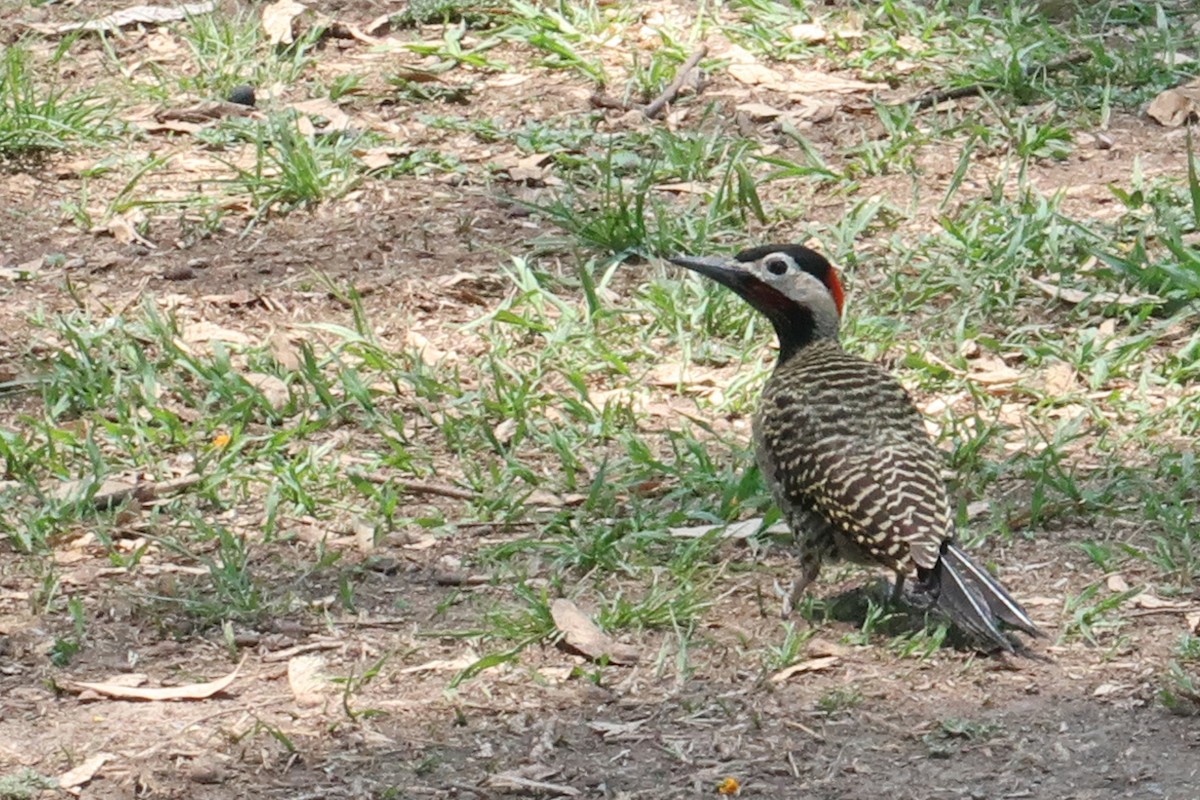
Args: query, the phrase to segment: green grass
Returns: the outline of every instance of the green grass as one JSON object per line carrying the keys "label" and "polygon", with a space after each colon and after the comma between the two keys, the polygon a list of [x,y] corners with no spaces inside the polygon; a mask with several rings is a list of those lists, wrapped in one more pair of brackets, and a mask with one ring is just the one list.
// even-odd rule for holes
{"label": "green grass", "polygon": [[69,90],[65,79],[48,79],[42,73],[45,68],[54,69],[59,65],[60,53],[47,64],[37,63],[25,43],[17,42],[6,47],[0,63],[0,162],[66,150],[77,145],[104,141],[115,133],[109,127],[110,109],[104,101],[92,92]]}
{"label": "green grass", "polygon": [[[335,49],[318,25],[288,47],[270,48],[254,14],[211,13],[173,26],[186,57],[107,82],[159,101],[219,97],[244,81],[262,88],[261,118],[222,118],[188,139],[225,169],[185,198],[161,202],[148,187],[171,166],[166,153],[113,126],[92,88],[53,89],[56,60],[97,49],[119,64],[112,42],[70,41],[49,61],[20,44],[6,50],[0,106],[0,155],[6,158],[108,146],[63,212],[87,230],[128,211],[148,212],[141,233],[152,238],[164,211],[200,219],[189,241],[376,191],[402,206],[443,178],[484,207],[500,196],[516,200],[538,235],[517,253],[497,247],[471,266],[497,285],[472,312],[441,322],[441,357],[395,341],[419,316],[406,306],[394,316],[332,280],[311,279],[348,309],[341,317],[296,324],[296,363],[286,367],[266,342],[194,342],[161,295],[122,311],[29,312],[33,335],[22,361],[32,388],[0,434],[2,534],[23,557],[44,560],[64,533],[92,531],[112,563],[136,571],[152,548],[203,571],[172,594],[139,597],[171,626],[188,631],[300,612],[319,583],[346,615],[363,610],[362,576],[333,549],[297,543],[300,518],[340,530],[365,519],[376,542],[401,529],[449,539],[473,524],[504,532],[463,555],[496,586],[448,599],[477,617],[459,632],[485,652],[456,684],[556,639],[548,604],[563,595],[590,607],[604,630],[658,642],[657,670],[686,674],[709,645],[703,626],[732,578],[763,567],[716,534],[687,540],[674,529],[774,514],[750,451],[747,421],[773,361],[770,326],[730,293],[658,262],[666,253],[730,253],[751,242],[813,238],[842,267],[849,290],[846,346],[892,367],[940,426],[964,539],[1071,541],[1094,570],[1063,599],[1063,642],[1118,649],[1129,634],[1125,595],[1107,593],[1098,573],[1126,569],[1164,597],[1193,590],[1200,566],[1194,523],[1199,475],[1188,449],[1198,427],[1196,301],[1200,294],[1200,182],[1194,154],[1187,170],[1145,177],[1138,167],[1111,184],[1102,214],[1086,212],[1044,178],[1080,166],[1082,139],[1196,70],[1182,61],[1196,17],[1184,4],[1078,3],[1066,15],[1025,3],[887,2],[826,6],[753,1],[711,8],[687,23],[666,19],[652,51],[613,39],[641,21],[636,5],[416,2],[393,20],[402,53],[380,73],[321,71]],[[828,69],[910,90],[979,86],[980,96],[943,109],[875,102],[830,124],[738,124],[725,97],[707,90],[677,99],[669,123],[619,124],[582,103],[545,116],[487,105],[486,82],[517,69],[585,96],[596,89],[639,104],[663,89],[697,42],[722,36],[776,68]],[[166,481],[184,472],[199,478],[143,513],[152,534],[134,551],[121,546],[122,506],[95,501],[106,477]],[[429,140],[400,141],[388,126],[330,132],[285,106],[315,97],[415,125]],[[905,657],[926,658],[945,646],[945,628],[897,633],[882,606],[869,606],[851,637]],[[784,626],[750,658],[772,671],[796,661],[814,630],[843,623],[812,613],[813,629]],[[428,504],[380,476],[451,483],[473,498],[453,504]],[[514,186],[501,163],[513,155],[545,155],[545,185]],[[73,614],[52,567],[36,572],[42,613]],[[398,224],[397,241],[451,248],[451,225],[423,233]],[[853,687],[817,703],[830,714],[863,702]],[[55,655],[68,662],[89,639],[73,625]],[[1019,373],[1002,387],[980,377],[998,362]],[[702,62],[717,86],[732,87],[725,60]],[[814,42],[793,35],[797,24],[820,24],[829,35]],[[367,167],[365,152],[391,146],[391,165]],[[1048,388],[1046,374],[1068,366],[1072,384]],[[967,507],[985,497],[993,506],[970,519]]]}

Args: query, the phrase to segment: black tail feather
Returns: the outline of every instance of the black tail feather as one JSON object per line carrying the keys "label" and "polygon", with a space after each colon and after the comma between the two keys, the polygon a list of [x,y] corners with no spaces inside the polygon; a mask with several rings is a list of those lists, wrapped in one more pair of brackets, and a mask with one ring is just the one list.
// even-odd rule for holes
{"label": "black tail feather", "polygon": [[1009,651],[1013,650],[1013,642],[1000,630],[999,622],[1034,636],[1043,635],[1022,607],[991,574],[977,565],[955,543],[947,543],[943,548],[941,557],[927,583],[936,596],[936,605],[957,626],[967,633]]}

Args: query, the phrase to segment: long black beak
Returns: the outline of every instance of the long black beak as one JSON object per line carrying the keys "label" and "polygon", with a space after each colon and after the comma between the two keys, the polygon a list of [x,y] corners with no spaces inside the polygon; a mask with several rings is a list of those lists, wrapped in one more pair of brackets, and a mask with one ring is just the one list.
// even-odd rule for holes
{"label": "long black beak", "polygon": [[696,257],[674,256],[666,258],[671,263],[694,271],[728,287],[744,297],[748,297],[751,286],[760,282],[736,259],[725,257]]}

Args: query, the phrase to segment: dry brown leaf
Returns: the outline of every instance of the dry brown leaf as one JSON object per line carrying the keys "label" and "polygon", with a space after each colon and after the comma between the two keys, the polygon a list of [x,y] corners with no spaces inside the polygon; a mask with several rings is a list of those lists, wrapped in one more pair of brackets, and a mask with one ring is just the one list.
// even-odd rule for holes
{"label": "dry brown leaf", "polygon": [[556,784],[525,777],[514,771],[491,774],[487,779],[487,784],[492,787],[515,792],[526,795],[541,795],[573,797],[578,797],[582,793],[573,787],[561,784]]}
{"label": "dry brown leaf", "polygon": [[1184,615],[1189,631],[1193,634],[1200,635],[1200,611],[1195,612]]}
{"label": "dry brown leaf", "polygon": [[446,354],[435,346],[422,334],[413,330],[408,330],[405,336],[405,342],[406,346],[416,351],[424,364],[428,366],[435,366],[446,359]]}
{"label": "dry brown leaf", "polygon": [[1106,585],[1110,592],[1121,593],[1129,590],[1129,585],[1120,574],[1112,574],[1106,580]]}
{"label": "dry brown leaf", "polygon": [[286,383],[276,376],[264,373],[250,372],[243,377],[252,386],[260,392],[274,410],[278,411],[285,407],[290,400],[290,392]]}
{"label": "dry brown leaf", "polygon": [[515,419],[510,417],[503,420],[492,429],[493,437],[502,445],[506,445],[510,443],[516,432],[518,424]]}
{"label": "dry brown leaf", "polygon": [[973,361],[968,376],[973,382],[990,387],[1000,387],[1015,384],[1021,376],[1020,372],[1004,363],[1001,359],[991,356],[986,356],[974,362]]}
{"label": "dry brown leaf", "polygon": [[572,649],[594,661],[607,657],[608,662],[615,664],[632,664],[637,662],[640,656],[637,648],[616,642],[604,632],[570,600],[558,597],[551,605],[551,615],[556,626],[564,635],[564,642]]}
{"label": "dry brown leaf", "polygon": [[[136,479],[128,476],[112,476],[104,479],[92,496],[92,503],[100,509],[124,500],[132,496],[137,486]],[[48,490],[46,494],[58,500],[81,499],[94,482],[94,478],[88,477],[62,482]]]}
{"label": "dry brown leaf", "polygon": [[731,63],[728,68],[729,75],[739,82],[751,86],[758,85],[773,88],[784,84],[784,78],[780,73],[753,61],[746,63]]}
{"label": "dry brown leaf", "polygon": [[412,154],[412,149],[389,145],[382,145],[355,152],[363,164],[369,169],[381,169],[389,166],[397,159],[406,157]]}
{"label": "dry brown leaf", "polygon": [[1139,295],[1101,291],[1090,292],[1079,289],[1063,287],[1056,283],[1030,278],[1031,282],[1050,297],[1074,305],[1087,302],[1125,307],[1148,305],[1160,305],[1166,302],[1163,298],[1151,294]]}
{"label": "dry brown leaf", "polygon": [[182,20],[212,12],[216,5],[214,0],[206,2],[188,4],[151,6],[145,5],[126,8],[104,16],[84,22],[74,22],[54,25],[41,23],[30,24],[27,26],[42,33],[57,34],[79,30],[88,31],[111,31],[134,25],[153,25]]}
{"label": "dry brown leaf", "polygon": [[823,42],[827,39],[828,35],[827,31],[820,24],[814,23],[800,23],[789,26],[785,31],[788,37],[794,41],[802,42],[812,44]]}
{"label": "dry brown leaf", "polygon": [[325,660],[324,656],[317,654],[305,654],[289,659],[287,673],[289,687],[297,704],[310,707],[320,705],[325,701],[330,682],[324,672]]}
{"label": "dry brown leaf", "polygon": [[674,538],[698,539],[713,531],[721,530],[722,532],[718,539],[744,540],[755,534],[761,527],[764,518],[759,517],[728,524],[714,524],[695,526],[674,527],[667,530]]}
{"label": "dry brown leaf", "polygon": [[182,333],[182,341],[188,344],[208,343],[214,341],[220,341],[230,344],[247,346],[253,343],[252,338],[245,333],[223,327],[215,323],[204,320],[199,320],[186,325]]}
{"label": "dry brown leaf", "polygon": [[268,343],[272,356],[278,365],[289,371],[298,371],[302,364],[299,352],[284,333],[278,331],[269,336]]}
{"label": "dry brown leaf", "polygon": [[139,220],[140,214],[132,216],[125,214],[115,214],[108,221],[103,230],[113,236],[114,239],[123,244],[132,244],[136,243],[153,249],[157,247],[138,233],[135,227],[137,223],[144,221],[144,216]]}
{"label": "dry brown leaf", "polygon": [[1064,361],[1053,361],[1042,370],[1040,376],[1041,387],[1047,395],[1056,396],[1066,395],[1077,388],[1077,374],[1074,367]]}
{"label": "dry brown leaf", "polygon": [[[193,123],[201,127],[205,124],[229,116],[250,117],[257,116],[261,117],[261,113],[248,106],[219,100],[202,101],[186,107],[159,109],[153,115],[155,121],[161,124],[170,122],[183,123]],[[136,122],[151,131],[145,122]]]}
{"label": "dry brown leaf", "polygon": [[851,648],[840,643],[820,638],[814,638],[807,643],[805,650],[805,655],[811,658],[835,656],[845,656],[851,652]]}
{"label": "dry brown leaf", "polygon": [[1163,91],[1151,102],[1146,112],[1148,116],[1166,127],[1179,127],[1195,119],[1200,119],[1200,78],[1186,84]]}
{"label": "dry brown leaf", "polygon": [[261,14],[263,27],[268,36],[269,43],[273,46],[280,44],[290,44],[294,41],[293,32],[293,23],[296,18],[307,10],[307,6],[292,0],[279,0],[263,7]]}
{"label": "dry brown leaf", "polygon": [[399,674],[413,674],[421,672],[453,671],[457,672],[467,668],[478,661],[478,655],[467,653],[454,659],[437,659],[420,664],[399,669]]}
{"label": "dry brown leaf", "polygon": [[80,794],[80,788],[91,781],[99,771],[103,764],[116,757],[112,754],[106,753],[100,753],[86,759],[83,763],[59,775],[57,779],[59,788],[75,795]]}
{"label": "dry brown leaf", "polygon": [[173,687],[130,687],[122,685],[118,681],[102,682],[68,682],[64,684],[67,688],[76,691],[90,691],[105,696],[120,699],[152,701],[179,700],[200,700],[207,699],[224,690],[234,681],[248,656],[244,656],[242,660],[232,672],[222,678],[210,682]]}
{"label": "dry brown leaf", "polygon": [[766,122],[774,119],[784,114],[781,110],[767,104],[755,102],[749,102],[740,104],[736,107],[737,111],[747,115],[751,121],[758,122]]}
{"label": "dry brown leaf", "polygon": [[1158,597],[1155,595],[1144,592],[1133,598],[1133,605],[1139,608],[1151,610],[1178,609],[1189,608],[1192,604],[1184,600],[1169,600]]}
{"label": "dry brown leaf", "polygon": [[821,671],[832,667],[839,663],[840,657],[836,655],[829,655],[814,658],[792,665],[772,675],[770,680],[775,683],[780,683],[797,674]]}
{"label": "dry brown leaf", "polygon": [[779,89],[790,94],[808,94],[825,92],[843,94],[878,90],[879,85],[812,70],[797,70],[786,80],[786,84]]}
{"label": "dry brown leaf", "polygon": [[696,182],[689,181],[685,182],[659,184],[653,187],[655,190],[680,194],[689,194],[706,196],[711,192],[707,185]]}
{"label": "dry brown leaf", "polygon": [[323,117],[328,124],[321,130],[345,130],[350,127],[351,119],[336,103],[326,98],[316,98],[291,104],[292,108],[304,115],[312,117]]}

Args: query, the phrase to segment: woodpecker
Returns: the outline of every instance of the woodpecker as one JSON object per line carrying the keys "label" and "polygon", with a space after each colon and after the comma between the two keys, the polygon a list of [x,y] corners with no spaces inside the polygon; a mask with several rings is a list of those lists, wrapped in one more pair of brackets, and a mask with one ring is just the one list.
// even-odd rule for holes
{"label": "woodpecker", "polygon": [[798,544],[800,571],[785,602],[786,614],[820,571],[823,560],[831,557],[888,568],[897,575],[893,600],[901,600],[905,578],[915,572],[918,590],[953,623],[988,649],[1014,650],[1013,641],[1001,629],[1002,624],[1036,636],[1042,635],[1019,602],[957,545],[948,495],[941,479],[942,456],[926,432],[922,416],[903,387],[883,367],[846,352],[838,339],[844,296],[837,272],[822,255],[801,245],[769,245],[744,250],[732,258],[670,257],[669,262],[699,273],[731,289],[771,321],[779,341],[778,363],[764,388],[753,425],[757,462]]}

